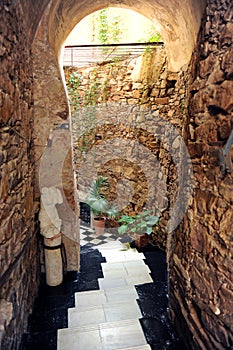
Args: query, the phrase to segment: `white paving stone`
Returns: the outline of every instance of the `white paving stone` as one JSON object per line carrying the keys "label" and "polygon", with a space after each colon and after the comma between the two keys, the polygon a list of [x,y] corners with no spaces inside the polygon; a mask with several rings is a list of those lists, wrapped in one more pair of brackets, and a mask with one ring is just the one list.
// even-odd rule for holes
{"label": "white paving stone", "polygon": [[144,267],[145,265],[148,269],[149,271],[149,267],[145,264],[143,260],[139,259],[141,260],[128,261],[118,262],[110,262],[106,263],[106,262],[101,263],[101,266],[104,272],[105,271],[112,270],[124,267],[124,268],[131,269],[137,269],[143,266]]}
{"label": "white paving stone", "polygon": [[146,345],[133,347],[121,349],[118,350],[151,350],[151,348],[149,344]]}
{"label": "white paving stone", "polygon": [[116,262],[137,260],[141,260],[145,259],[145,257],[143,253],[138,253],[136,249],[130,249],[126,250],[124,244],[123,244],[119,241],[112,241],[114,242],[109,242],[98,246],[94,248],[98,249],[101,253],[103,257],[104,256],[105,257],[107,262]]}
{"label": "white paving stone", "polygon": [[143,273],[143,274],[132,276],[126,276],[122,278],[113,276],[114,277],[100,278],[98,279],[98,283],[101,290],[105,289],[116,288],[125,286],[129,285],[137,285],[147,283],[151,283],[154,281],[148,273]]}
{"label": "white paving stone", "polygon": [[110,263],[103,263],[101,264],[104,277],[108,278],[125,277],[141,275],[150,273],[150,269],[149,268],[142,260],[137,260],[139,261],[129,261]]}
{"label": "white paving stone", "polygon": [[111,289],[109,289],[105,291],[106,297],[108,302],[117,302],[122,300],[126,301],[135,300],[138,298],[138,295],[134,286],[124,286],[126,287]]}
{"label": "white paving stone", "polygon": [[91,306],[95,306],[103,304],[107,302],[105,292],[104,290],[94,290],[92,291],[88,291],[75,293],[75,303],[76,307]]}
{"label": "white paving stone", "polygon": [[102,350],[102,344],[99,329],[97,325],[96,328],[87,327],[89,328],[85,330],[78,330],[77,328],[71,329],[64,329],[58,330],[57,350],[90,350],[88,349],[97,350]]}
{"label": "white paving stone", "polygon": [[92,307],[88,307],[70,308],[68,311],[68,324],[69,328],[79,327],[101,323],[108,322],[113,322],[117,321],[133,319],[137,319],[141,317],[141,311],[135,299],[130,302],[110,303]]}
{"label": "white paving stone", "polygon": [[100,289],[109,289],[121,287],[129,285],[126,280],[125,278],[100,278],[99,277],[98,282]]}
{"label": "white paving stone", "polygon": [[93,307],[83,307],[78,309],[76,308],[70,308],[68,311],[68,327],[70,328],[87,326],[88,325],[92,325],[106,322],[106,319],[104,311],[102,306],[95,306]]}
{"label": "white paving stone", "polygon": [[146,345],[147,343],[144,335],[142,329],[138,320],[131,320],[127,321],[122,321],[118,323],[114,322],[115,323],[109,323],[100,325],[100,332],[102,344],[102,350],[115,350],[129,347],[133,347],[141,345]]}
{"label": "white paving stone", "polygon": [[129,300],[133,300],[138,298],[138,295],[134,286],[125,286],[123,287],[116,288],[105,290],[97,290],[82,292],[75,293],[75,303],[76,307],[91,306],[96,306],[110,302],[117,302]]}
{"label": "white paving stone", "polygon": [[138,319],[142,317],[142,315],[139,307],[136,301],[132,300],[129,304],[129,302],[109,304],[104,305],[103,307],[106,319],[107,322],[111,322],[124,320],[131,319]]}
{"label": "white paving stone", "polygon": [[128,285],[138,285],[148,283],[152,283],[153,281],[153,280],[149,274],[139,274],[141,275],[131,276],[127,277],[126,280]]}
{"label": "white paving stone", "polygon": [[101,252],[101,253],[105,258],[107,262],[114,262],[131,261],[146,259],[143,253],[124,251],[117,251],[109,252],[105,251],[107,252]]}

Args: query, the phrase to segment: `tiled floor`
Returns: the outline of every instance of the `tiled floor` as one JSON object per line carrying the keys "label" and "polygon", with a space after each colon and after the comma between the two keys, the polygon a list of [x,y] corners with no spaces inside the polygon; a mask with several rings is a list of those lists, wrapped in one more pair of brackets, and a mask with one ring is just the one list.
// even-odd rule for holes
{"label": "tiled floor", "polygon": [[40,288],[39,296],[34,306],[33,314],[30,318],[30,331],[24,334],[21,350],[138,350],[184,350],[183,345],[175,335],[167,318],[167,309],[168,305],[167,294],[166,254],[158,249],[150,248],[140,253],[134,249],[126,250],[120,241],[123,237],[107,234],[97,238],[93,232],[88,232],[88,228],[82,226],[82,243],[80,255],[81,263],[80,272],[70,272],[65,275],[62,285],[55,287],[50,287],[45,284],[44,274]]}
{"label": "tiled floor", "polygon": [[83,246],[87,245],[90,247],[94,247],[102,244],[111,242],[115,241],[119,241],[123,243],[130,242],[131,238],[127,236],[121,236],[116,233],[111,233],[111,228],[109,231],[106,227],[104,235],[97,236],[95,232],[89,226],[85,224],[81,224],[80,227],[80,245]]}

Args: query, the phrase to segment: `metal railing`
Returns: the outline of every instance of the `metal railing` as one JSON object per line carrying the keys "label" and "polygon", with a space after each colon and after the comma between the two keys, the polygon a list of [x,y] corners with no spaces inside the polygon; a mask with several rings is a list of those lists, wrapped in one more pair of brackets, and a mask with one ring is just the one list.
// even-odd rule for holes
{"label": "metal railing", "polygon": [[81,45],[77,45],[65,46],[64,50],[63,63],[64,66],[69,66],[82,67],[101,64],[104,62],[110,62],[116,60],[124,60],[130,57],[136,57],[142,55],[147,49],[164,46],[164,42],[154,42],[150,43],[133,43],[111,44]]}

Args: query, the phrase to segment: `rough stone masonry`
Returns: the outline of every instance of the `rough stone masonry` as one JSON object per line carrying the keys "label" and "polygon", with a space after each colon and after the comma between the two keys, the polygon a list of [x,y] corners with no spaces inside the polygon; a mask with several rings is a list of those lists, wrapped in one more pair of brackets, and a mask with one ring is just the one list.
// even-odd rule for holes
{"label": "rough stone masonry", "polygon": [[27,318],[31,310],[36,295],[39,282],[39,268],[38,243],[36,235],[37,225],[35,217],[34,190],[34,161],[33,138],[33,82],[32,61],[30,41],[27,35],[22,8],[16,4],[13,6],[4,1],[0,5],[1,18],[0,29],[0,122],[1,129],[0,140],[1,147],[0,152],[0,311],[0,349],[18,349],[22,334],[27,328]]}
{"label": "rough stone masonry", "polygon": [[[179,332],[185,332],[189,339],[188,342],[193,349],[233,349],[233,295],[232,262],[233,240],[233,174],[220,172],[219,149],[225,145],[233,127],[232,121],[233,111],[233,47],[232,43],[233,31],[233,5],[231,1],[207,1],[206,13],[198,40],[197,47],[193,54],[190,75],[190,92],[187,125],[187,140],[194,171],[195,191],[190,208],[184,221],[174,235],[174,239],[168,252],[169,256],[170,303],[172,316]],[[233,154],[233,148],[231,148],[231,157]]]}
{"label": "rough stone masonry", "polygon": [[[185,125],[185,115],[187,107],[187,95],[185,82],[188,78],[186,72],[172,73],[168,71],[165,48],[161,47],[147,49],[141,56],[110,62],[106,61],[97,66],[80,68],[70,67],[65,67],[65,73],[72,110],[74,159],[79,197],[84,199],[94,176],[101,175],[108,177],[110,186],[106,194],[109,201],[113,202],[123,214],[136,215],[146,207],[161,216],[159,223],[154,229],[153,242],[166,250],[167,234],[166,229],[177,193],[177,184],[180,147],[180,134]],[[169,151],[169,144],[174,150],[173,157]],[[75,90],[71,84],[76,78],[76,85]],[[117,227],[117,221],[111,223],[112,227]]]}
{"label": "rough stone masonry", "polygon": [[[231,349],[233,345],[232,312],[232,197],[233,183],[232,174],[221,174],[217,150],[225,145],[232,129],[232,61],[233,5],[231,0],[193,0],[175,1],[141,0],[135,3],[129,0],[123,0],[122,5],[138,11],[154,20],[160,21],[171,70],[186,69],[189,77],[188,111],[182,135],[187,142],[193,165],[195,189],[186,217],[178,229],[169,236],[167,251],[169,270],[169,290],[171,314],[180,335],[184,335],[187,346],[192,349]],[[34,166],[46,144],[51,129],[70,119],[59,66],[59,53],[64,39],[75,24],[89,13],[107,5],[120,5],[118,0],[105,1],[45,0],[38,2],[30,0],[3,0],[0,4],[0,123],[1,129],[0,174],[0,303],[1,319],[0,324],[1,350],[19,349],[21,335],[27,330],[27,321],[37,292],[39,277],[38,226],[39,198],[36,183],[38,173]],[[71,178],[71,156],[64,173],[69,179],[70,186],[66,190],[67,197],[73,200],[74,187]],[[196,38],[204,8],[206,9],[198,40]],[[192,50],[191,66],[189,63]]]}

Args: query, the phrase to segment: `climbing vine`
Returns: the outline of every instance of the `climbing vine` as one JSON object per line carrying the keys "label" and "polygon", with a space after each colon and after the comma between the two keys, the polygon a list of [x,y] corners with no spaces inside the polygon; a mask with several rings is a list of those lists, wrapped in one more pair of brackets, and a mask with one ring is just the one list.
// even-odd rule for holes
{"label": "climbing vine", "polygon": [[120,28],[121,21],[120,16],[112,16],[112,18],[109,14],[108,9],[105,8],[100,11],[99,12],[99,16],[97,17],[98,25],[98,39],[101,44],[118,43],[120,40],[122,33],[120,29]]}
{"label": "climbing vine", "polygon": [[71,108],[72,118],[74,118],[78,126],[78,130],[73,130],[76,134],[75,139],[79,141],[76,145],[76,149],[78,150],[80,155],[85,156],[89,149],[94,147],[95,141],[95,132],[94,132],[96,125],[96,106],[101,95],[103,100],[107,100],[108,83],[106,79],[103,83],[99,82],[97,74],[97,68],[93,68],[89,75],[88,83],[85,85],[85,89],[83,89],[83,77],[76,71],[70,73],[68,70],[67,74],[67,85],[69,100]]}
{"label": "climbing vine", "polygon": [[80,101],[79,88],[81,84],[82,80],[82,78],[80,74],[76,71],[71,73],[70,72],[69,77],[67,83],[67,87],[69,96],[69,100],[72,112],[75,112],[79,106],[80,105]]}
{"label": "climbing vine", "polygon": [[160,42],[162,41],[162,37],[160,33],[158,32],[156,27],[153,25],[151,25],[151,26],[147,32],[146,36],[141,38],[141,39],[138,40],[138,42],[150,43],[153,42]]}

